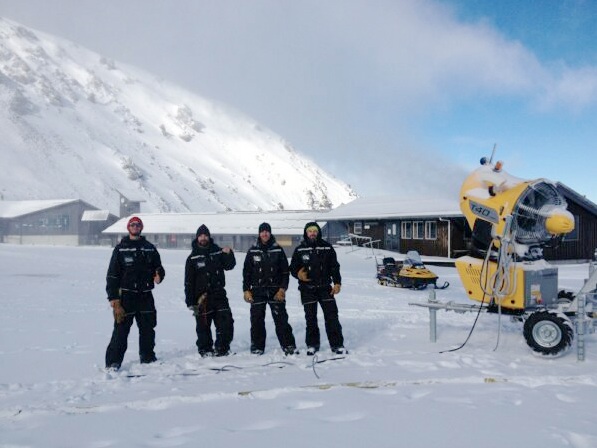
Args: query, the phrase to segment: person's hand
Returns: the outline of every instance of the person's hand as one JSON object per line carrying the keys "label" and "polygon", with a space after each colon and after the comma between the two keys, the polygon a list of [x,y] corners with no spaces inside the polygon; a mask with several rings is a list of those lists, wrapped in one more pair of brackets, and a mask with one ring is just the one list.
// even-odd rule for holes
{"label": "person's hand", "polygon": [[110,303],[111,307],[112,305],[114,318],[117,324],[119,324],[123,322],[125,318],[126,314],[126,312],[121,303],[121,299],[110,300]]}
{"label": "person's hand", "polygon": [[253,303],[253,295],[251,291],[249,290],[243,292],[243,297],[246,303]]}
{"label": "person's hand", "polygon": [[332,294],[335,295],[339,294],[339,293],[341,290],[341,285],[339,284],[334,284],[332,290]]}
{"label": "person's hand", "polygon": [[279,302],[284,302],[285,300],[285,289],[281,288],[280,287],[274,296],[274,299]]}
{"label": "person's hand", "polygon": [[191,305],[193,306],[188,306],[188,309],[192,312],[195,317],[199,316],[199,306],[197,305]]}
{"label": "person's hand", "polygon": [[311,281],[308,277],[308,275],[307,270],[303,267],[301,267],[297,273],[297,275],[298,279],[304,282],[308,282]]}

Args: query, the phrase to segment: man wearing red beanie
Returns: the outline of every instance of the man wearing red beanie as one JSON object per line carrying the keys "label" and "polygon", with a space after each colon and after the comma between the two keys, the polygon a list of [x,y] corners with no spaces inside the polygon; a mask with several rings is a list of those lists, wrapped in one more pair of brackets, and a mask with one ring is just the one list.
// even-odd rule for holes
{"label": "man wearing red beanie", "polygon": [[165,276],[165,271],[161,264],[161,259],[157,249],[142,236],[143,222],[139,217],[134,216],[128,221],[127,228],[129,235],[124,237],[114,249],[108,269],[106,291],[114,314],[114,326],[111,340],[106,351],[106,369],[118,370],[122,363],[127,347],[127,339],[134,319],[136,320],[139,331],[139,354],[141,363],[151,363],[157,360],[154,352],[155,342],[156,310],[152,293],[155,284],[159,284]]}

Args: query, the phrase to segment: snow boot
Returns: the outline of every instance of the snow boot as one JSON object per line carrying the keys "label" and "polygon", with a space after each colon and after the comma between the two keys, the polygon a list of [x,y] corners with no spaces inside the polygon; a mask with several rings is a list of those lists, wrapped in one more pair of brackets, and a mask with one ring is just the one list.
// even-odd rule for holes
{"label": "snow boot", "polygon": [[299,354],[299,351],[293,346],[283,347],[284,354],[287,356],[291,355],[295,355]]}

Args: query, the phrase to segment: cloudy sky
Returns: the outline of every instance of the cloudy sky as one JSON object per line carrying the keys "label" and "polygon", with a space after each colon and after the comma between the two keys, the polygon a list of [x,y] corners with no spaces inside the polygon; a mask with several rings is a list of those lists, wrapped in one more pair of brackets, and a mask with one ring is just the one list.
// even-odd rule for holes
{"label": "cloudy sky", "polygon": [[30,27],[62,37],[121,62],[136,65],[213,100],[223,102],[247,114],[287,139],[293,146],[364,195],[395,193],[395,186],[405,179],[439,187],[447,180],[460,179],[497,145],[496,158],[503,159],[510,174],[524,178],[544,177],[561,181],[597,203],[597,0],[544,0],[540,2],[461,0],[232,0],[228,1],[204,0],[0,0],[0,14]]}

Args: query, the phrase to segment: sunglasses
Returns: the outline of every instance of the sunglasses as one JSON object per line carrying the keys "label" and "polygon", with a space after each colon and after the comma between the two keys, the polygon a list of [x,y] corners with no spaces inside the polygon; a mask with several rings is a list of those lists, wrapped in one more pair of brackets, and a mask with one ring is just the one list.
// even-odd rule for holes
{"label": "sunglasses", "polygon": [[134,222],[130,224],[129,227],[142,227],[142,225],[138,223]]}

